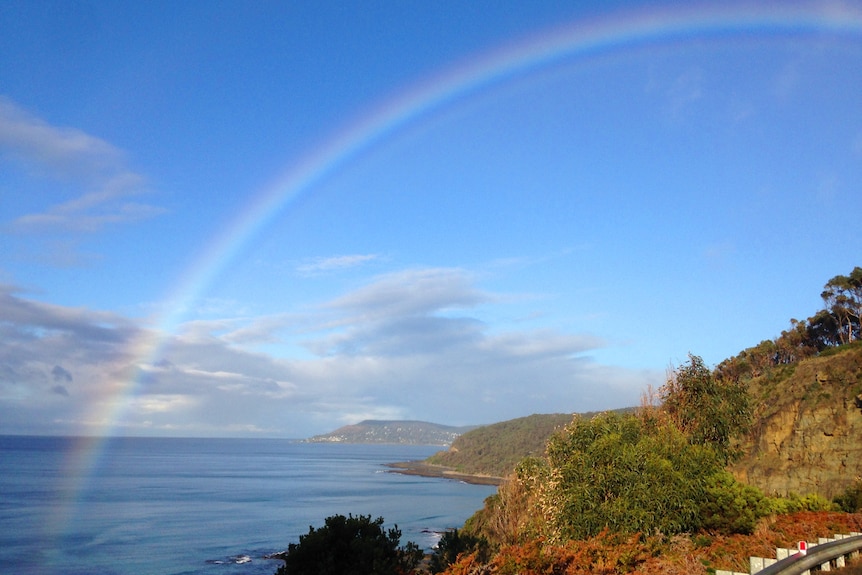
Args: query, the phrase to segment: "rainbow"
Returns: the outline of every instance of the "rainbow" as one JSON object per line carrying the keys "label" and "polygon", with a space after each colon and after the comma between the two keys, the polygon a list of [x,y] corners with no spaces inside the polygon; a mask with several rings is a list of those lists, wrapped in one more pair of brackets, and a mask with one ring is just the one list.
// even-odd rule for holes
{"label": "rainbow", "polygon": [[[589,22],[578,22],[502,48],[469,60],[409,88],[347,126],[324,144],[296,163],[256,196],[247,209],[235,219],[179,283],[172,299],[176,308],[185,308],[200,296],[262,229],[317,184],[368,149],[405,126],[479,91],[492,88],[508,80],[566,59],[599,55],[611,51],[630,49],[649,44],[678,42],[705,37],[737,36],[742,34],[825,33],[858,37],[862,32],[862,9],[830,3],[824,9],[798,8],[788,3],[737,9],[714,6],[660,12],[648,11]],[[172,317],[162,322],[162,328],[171,328],[176,318]]]}
{"label": "rainbow", "polygon": [[[402,128],[483,90],[489,90],[505,82],[566,60],[597,56],[613,51],[623,51],[649,45],[683,42],[706,37],[731,38],[743,35],[826,34],[858,38],[862,33],[862,8],[838,3],[796,6],[789,2],[755,6],[711,5],[662,11],[646,10],[572,24],[548,31],[468,60],[405,90],[347,126],[318,148],[292,165],[263,190],[209,247],[178,285],[171,299],[174,309],[187,309],[273,219],[314,189],[316,185],[367,150]],[[160,326],[168,332],[176,324],[177,316],[168,316]]]}
{"label": "rainbow", "polygon": [[[725,40],[748,36],[824,35],[855,40],[862,38],[862,7],[840,3],[806,4],[778,2],[762,5],[716,3],[661,10],[655,9],[623,12],[585,21],[576,21],[471,58],[402,91],[337,132],[322,145],[294,163],[256,196],[246,209],[233,220],[178,282],[165,307],[175,311],[166,313],[134,344],[131,354],[137,366],[147,366],[157,358],[167,337],[177,329],[184,311],[197,301],[252,240],[276,218],[336,171],[399,130],[474,95],[563,62],[658,45],[671,45],[703,38]],[[55,533],[62,534],[74,516],[75,495],[85,487],[104,449],[104,439],[84,439],[68,466],[75,476],[67,489],[69,507],[59,515]],[[103,422],[100,437],[111,436],[129,401],[140,389],[140,368],[114,389],[113,394],[90,419]]]}

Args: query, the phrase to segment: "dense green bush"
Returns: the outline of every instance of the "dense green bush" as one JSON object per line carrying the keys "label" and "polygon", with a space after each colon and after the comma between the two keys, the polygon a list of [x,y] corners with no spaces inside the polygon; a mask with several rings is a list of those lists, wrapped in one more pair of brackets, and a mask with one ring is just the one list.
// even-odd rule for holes
{"label": "dense green bush", "polygon": [[700,509],[706,499],[709,478],[721,469],[719,457],[709,447],[689,444],[687,437],[672,425],[645,425],[644,419],[630,415],[624,416],[608,413],[588,421],[577,420],[549,442],[546,461],[521,470],[531,475],[521,478],[534,492],[551,540],[585,539],[607,529],[616,532],[636,532],[673,534],[696,529],[701,525]]}
{"label": "dense green bush", "polygon": [[465,530],[452,529],[445,532],[442,536],[434,552],[431,557],[429,566],[431,573],[440,573],[457,560],[459,556],[465,553],[477,553],[479,561],[487,561],[489,557],[489,549],[487,541],[483,538],[471,534]]}
{"label": "dense green bush", "polygon": [[745,385],[734,379],[717,377],[704,363],[699,356],[689,354],[689,362],[674,371],[659,391],[663,403],[662,408],[680,430],[687,435],[691,443],[711,446],[726,464],[741,454],[734,444],[734,440],[745,435],[751,423],[751,403]]}
{"label": "dense green bush", "polygon": [[849,513],[853,513],[862,511],[862,479],[857,479],[844,493],[834,498],[834,503],[843,511]]}
{"label": "dense green bush", "polygon": [[535,503],[530,508],[541,517],[545,537],[552,542],[588,538],[606,530],[623,533],[661,533],[668,535],[705,529],[719,533],[750,533],[769,509],[760,490],[739,483],[724,468],[724,457],[709,446],[691,443],[690,438],[669,421],[659,416],[622,415],[607,413],[590,420],[577,420],[549,441],[546,457],[526,460],[519,467],[517,480],[524,485]]}
{"label": "dense green bush", "polygon": [[384,530],[382,516],[372,521],[370,516],[335,515],[326,518],[324,526],[317,528],[309,527],[309,532],[301,536],[298,544],[290,544],[287,553],[281,557],[286,564],[279,568],[275,575],[398,575],[411,572],[424,555],[415,543],[410,542],[403,548],[399,547],[401,531],[396,527]]}
{"label": "dense green bush", "polygon": [[782,515],[804,511],[834,511],[839,507],[822,496],[815,494],[810,494],[802,496],[792,492],[785,496],[773,497],[769,497],[764,500],[765,508],[764,514],[771,515]]}
{"label": "dense green bush", "polygon": [[703,530],[726,534],[738,533],[745,534],[752,533],[759,519],[769,513],[769,505],[762,492],[757,488],[737,482],[731,473],[722,470],[711,476],[707,482],[705,497],[700,509]]}

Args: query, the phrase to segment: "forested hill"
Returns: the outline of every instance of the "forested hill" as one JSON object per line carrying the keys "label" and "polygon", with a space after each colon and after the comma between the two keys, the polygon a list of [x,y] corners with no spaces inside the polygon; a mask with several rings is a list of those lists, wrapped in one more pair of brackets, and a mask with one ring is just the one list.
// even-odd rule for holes
{"label": "forested hill", "polygon": [[455,427],[420,421],[386,420],[366,420],[357,424],[344,426],[330,433],[314,436],[304,441],[314,443],[327,443],[338,442],[342,443],[436,445],[446,446],[452,443],[458,436],[475,428],[475,426]]}
{"label": "forested hill", "polygon": [[[460,473],[504,477],[513,471],[518,462],[525,457],[543,454],[548,439],[552,434],[572,421],[573,414],[537,414],[480,427],[464,434],[456,439],[448,451],[442,451],[430,457],[426,462],[430,464],[448,467]],[[581,414],[587,417],[595,414]]]}

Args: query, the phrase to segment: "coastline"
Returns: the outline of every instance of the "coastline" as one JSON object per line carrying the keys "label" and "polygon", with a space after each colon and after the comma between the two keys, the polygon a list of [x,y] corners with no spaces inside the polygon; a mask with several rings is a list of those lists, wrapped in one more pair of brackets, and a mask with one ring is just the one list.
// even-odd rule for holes
{"label": "coastline", "polygon": [[443,478],[456,480],[471,484],[499,486],[506,480],[500,477],[478,474],[461,473],[452,468],[444,466],[430,464],[423,461],[408,461],[404,462],[389,463],[385,464],[394,473],[427,477]]}

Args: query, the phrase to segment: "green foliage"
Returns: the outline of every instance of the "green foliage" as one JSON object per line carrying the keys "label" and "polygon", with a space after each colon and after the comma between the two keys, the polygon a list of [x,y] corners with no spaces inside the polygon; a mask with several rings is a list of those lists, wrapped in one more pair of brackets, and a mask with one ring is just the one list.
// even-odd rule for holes
{"label": "green foliage", "polygon": [[769,497],[764,500],[764,514],[773,515],[783,515],[805,511],[832,511],[836,510],[837,506],[822,496],[815,494],[810,494],[802,496],[792,492],[785,496],[775,497]]}
{"label": "green foliage", "polygon": [[[527,458],[518,466],[515,477],[509,480],[496,496],[487,500],[485,508],[471,519],[471,525],[496,545],[522,544],[529,539],[538,537],[551,542],[586,539],[605,531],[612,533],[661,533],[668,535],[705,529],[720,534],[749,533],[768,509],[761,491],[737,482],[724,468],[724,458],[709,445],[693,443],[687,435],[660,414],[643,415],[608,413],[590,419],[578,418],[548,441],[545,458]],[[510,491],[519,495],[520,505],[505,502]]]}
{"label": "green foliage", "polygon": [[857,478],[855,482],[846,489],[844,493],[834,498],[833,501],[841,510],[847,513],[851,513],[862,512],[862,479]]}
{"label": "green foliage", "polygon": [[706,367],[700,357],[689,354],[689,363],[678,368],[659,391],[665,411],[680,430],[688,436],[690,442],[697,445],[710,445],[727,462],[737,456],[731,441],[744,435],[748,429],[751,421],[750,401],[745,386],[734,380],[718,378]]}
{"label": "green foliage", "polygon": [[411,572],[424,555],[415,543],[410,542],[403,548],[399,548],[401,533],[397,526],[384,531],[382,516],[372,521],[370,516],[335,515],[326,518],[324,526],[317,528],[309,527],[309,532],[301,536],[298,544],[290,544],[286,555],[282,557],[286,565],[279,568],[275,575],[396,575]]}
{"label": "green foliage", "polygon": [[431,573],[440,573],[457,560],[460,555],[467,553],[476,553],[479,560],[487,561],[489,557],[489,548],[486,540],[462,530],[454,529],[444,532],[431,558],[429,566]]}
{"label": "green foliage", "polygon": [[828,357],[839,354],[843,352],[848,349],[855,349],[862,348],[862,341],[857,340],[852,343],[844,345],[833,347],[825,350],[819,354],[819,357]]}
{"label": "green foliage", "polygon": [[685,435],[671,425],[656,424],[632,415],[605,414],[590,420],[576,419],[564,432],[552,438],[548,445],[546,464],[519,469],[524,475],[521,479],[537,496],[538,506],[546,521],[547,537],[552,540],[584,539],[607,529],[613,532],[679,533],[698,529],[701,524],[700,510],[707,500],[707,489],[711,476],[721,470],[721,459],[710,447],[690,443]]}
{"label": "green foliage", "polygon": [[730,472],[722,470],[711,476],[707,482],[705,498],[700,508],[703,529],[722,534],[731,534],[736,533],[751,534],[756,526],[758,520],[769,513],[769,507],[762,492],[756,488],[737,482]]}
{"label": "green foliage", "polygon": [[835,319],[838,328],[837,333],[840,343],[844,344],[860,339],[860,321],[862,321],[862,268],[856,266],[848,276],[840,275],[834,277],[827,282],[821,295],[826,308]]}
{"label": "green foliage", "polygon": [[485,499],[484,507],[473,514],[464,525],[464,530],[472,534],[484,538],[493,549],[508,545],[521,544],[541,536],[545,531],[543,518],[537,511],[537,484],[526,484],[523,478],[541,476],[540,470],[547,470],[547,465],[544,458],[531,457],[523,460],[519,465],[516,472],[500,485],[496,493]]}

